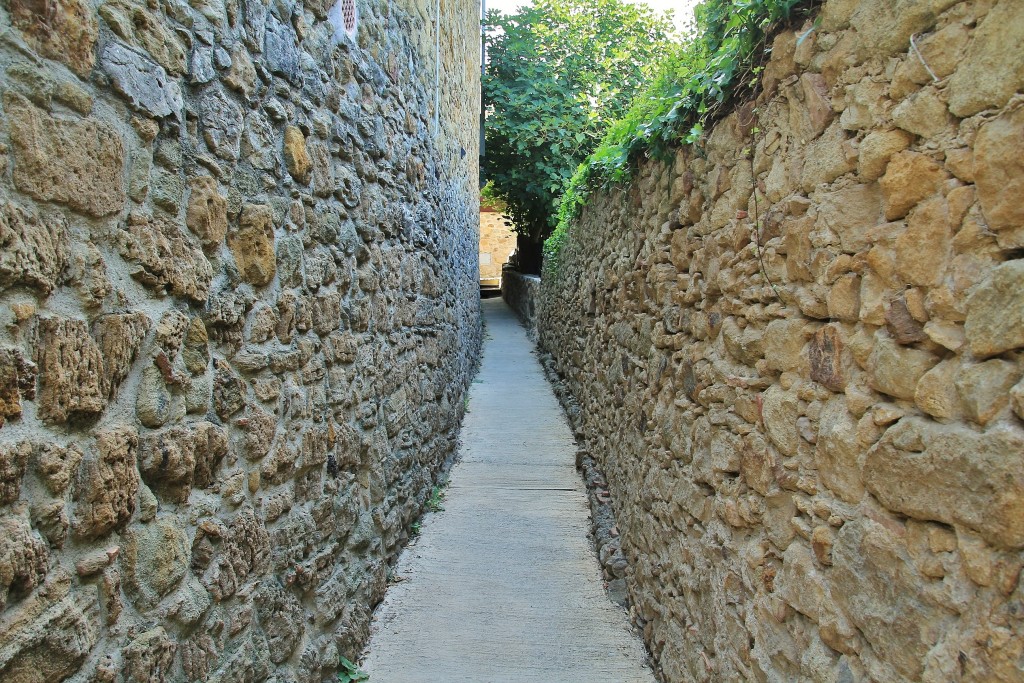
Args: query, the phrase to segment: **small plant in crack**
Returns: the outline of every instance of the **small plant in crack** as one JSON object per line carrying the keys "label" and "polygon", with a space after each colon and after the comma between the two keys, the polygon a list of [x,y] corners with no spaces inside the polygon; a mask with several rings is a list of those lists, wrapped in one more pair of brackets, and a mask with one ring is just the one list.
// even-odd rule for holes
{"label": "small plant in crack", "polygon": [[415,538],[419,537],[421,530],[421,522],[417,521],[412,523],[410,527],[410,537]]}
{"label": "small plant in crack", "polygon": [[444,510],[443,502],[446,496],[447,481],[432,488],[431,494],[426,503],[427,509],[432,512],[440,512]]}
{"label": "small plant in crack", "polygon": [[369,680],[369,674],[360,669],[357,665],[345,657],[339,654],[339,663],[341,670],[337,676],[339,683],[355,683]]}

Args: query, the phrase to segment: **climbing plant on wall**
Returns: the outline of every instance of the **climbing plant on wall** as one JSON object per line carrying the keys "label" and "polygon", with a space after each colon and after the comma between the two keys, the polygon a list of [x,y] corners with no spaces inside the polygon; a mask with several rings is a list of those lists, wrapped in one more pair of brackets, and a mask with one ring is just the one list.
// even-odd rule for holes
{"label": "climbing plant on wall", "polygon": [[752,94],[759,80],[760,66],[769,56],[768,39],[779,26],[806,17],[821,0],[706,0],[696,7],[694,31],[690,36],[663,54],[649,83],[634,99],[623,117],[609,126],[602,141],[577,169],[560,201],[557,228],[545,246],[545,259],[552,264],[556,263],[569,224],[585,203],[588,192],[595,186],[619,183],[629,179],[639,160],[647,157],[666,158],[679,145],[699,142],[707,126],[741,97]]}
{"label": "climbing plant on wall", "polygon": [[486,147],[485,178],[493,184],[493,193],[507,203],[507,211],[519,233],[520,268],[539,273],[541,244],[555,226],[559,200],[577,166],[596,148],[609,124],[625,115],[633,95],[643,87],[659,54],[670,46],[671,21],[646,7],[627,4],[621,0],[539,0],[531,7],[524,7],[511,16],[492,11],[485,20],[488,60],[483,86]]}

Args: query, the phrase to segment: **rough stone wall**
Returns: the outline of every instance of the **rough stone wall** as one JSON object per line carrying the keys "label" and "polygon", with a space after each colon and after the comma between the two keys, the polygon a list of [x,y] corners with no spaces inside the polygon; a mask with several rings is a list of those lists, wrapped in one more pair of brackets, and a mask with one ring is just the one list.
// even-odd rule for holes
{"label": "rough stone wall", "polygon": [[536,332],[541,292],[541,280],[538,276],[525,274],[507,268],[502,272],[501,292],[503,300],[513,309],[532,333]]}
{"label": "rough stone wall", "polygon": [[453,455],[464,395],[480,342],[477,290],[478,5],[467,0],[444,0],[438,23],[433,0],[361,1],[354,41],[329,21],[330,2],[278,0],[107,0],[1,0],[0,13],[0,679],[7,683],[71,681],[332,681],[340,653],[357,656],[393,559],[437,476]]}
{"label": "rough stone wall", "polygon": [[498,281],[502,276],[502,268],[516,248],[516,235],[508,221],[504,219],[501,213],[492,209],[482,208],[480,216],[480,245],[479,249],[480,265],[480,280]]}
{"label": "rough stone wall", "polygon": [[[680,151],[672,164],[645,163],[630,187],[594,196],[571,232],[559,272],[545,275],[540,326],[542,342],[578,402],[581,428],[613,494],[635,613],[667,681],[1019,681],[1024,679],[1024,422],[1024,203],[1024,97],[1024,20],[1024,4],[1016,0],[829,0],[820,12],[821,23],[778,35],[763,76],[764,94],[717,124],[701,149]],[[754,243],[754,221],[761,223],[764,268],[778,291],[765,282]]]}

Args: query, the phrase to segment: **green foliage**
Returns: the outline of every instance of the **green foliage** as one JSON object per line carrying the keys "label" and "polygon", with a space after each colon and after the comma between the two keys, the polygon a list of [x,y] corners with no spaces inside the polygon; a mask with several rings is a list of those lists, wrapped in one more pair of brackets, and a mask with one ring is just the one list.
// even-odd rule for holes
{"label": "green foliage", "polygon": [[648,7],[630,5],[621,0],[538,0],[534,6],[521,8],[514,16],[491,11],[486,19],[488,63],[482,87],[486,117],[486,177],[493,188],[488,193],[507,202],[507,213],[520,233],[539,240],[554,227],[558,203],[574,170],[596,147],[609,123],[623,116],[632,96],[643,86],[658,52],[667,46],[671,27],[667,18],[657,16]]}
{"label": "green foliage", "polygon": [[807,15],[822,0],[706,0],[696,8],[694,29],[689,37],[669,51],[658,67],[648,87],[634,99],[625,115],[609,127],[600,145],[577,170],[564,194],[555,234],[564,236],[545,245],[545,269],[554,267],[569,222],[577,217],[590,191],[597,186],[606,187],[629,180],[641,158],[669,159],[678,145],[699,143],[706,129],[741,96],[753,91],[768,52],[767,39],[777,26]]}
{"label": "green foliage", "polygon": [[431,494],[426,503],[427,509],[432,512],[439,512],[444,510],[443,501],[446,495],[447,481],[444,484],[432,487]]}
{"label": "green foliage", "polygon": [[343,656],[339,655],[339,665],[341,669],[337,676],[339,683],[355,683],[369,680],[369,674],[363,671],[354,663]]}

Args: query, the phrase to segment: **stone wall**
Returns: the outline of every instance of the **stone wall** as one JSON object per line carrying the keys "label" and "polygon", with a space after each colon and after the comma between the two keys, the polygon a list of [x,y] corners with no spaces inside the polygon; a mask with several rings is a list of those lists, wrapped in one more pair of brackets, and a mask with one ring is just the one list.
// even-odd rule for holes
{"label": "stone wall", "polygon": [[514,310],[529,330],[536,333],[541,292],[541,278],[534,275],[523,274],[507,268],[502,273],[501,291],[503,300]]}
{"label": "stone wall", "polygon": [[503,216],[501,212],[488,205],[482,205],[480,216],[480,245],[479,249],[480,267],[480,281],[493,281],[496,285],[500,281],[503,267],[516,248],[517,237],[510,224]]}
{"label": "stone wall", "polygon": [[[667,681],[1021,681],[1024,650],[1024,383],[1024,159],[1024,51],[1024,6],[1020,0],[829,0],[819,21],[778,35],[763,77],[764,93],[717,124],[700,148],[680,151],[672,164],[644,163],[631,186],[594,195],[570,234],[559,272],[544,274],[540,337],[578,403],[579,426],[608,481],[627,558],[634,613]],[[760,224],[764,275],[753,234]]]}
{"label": "stone wall", "polygon": [[0,5],[0,579],[0,679],[8,683],[71,681],[333,681],[339,654],[357,656],[393,560],[438,475],[453,456],[462,403],[480,342],[477,295],[478,4],[444,0],[438,22],[433,0],[360,0],[354,40],[343,31],[343,2],[274,0],[106,0],[1,0]]}

